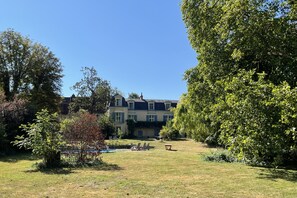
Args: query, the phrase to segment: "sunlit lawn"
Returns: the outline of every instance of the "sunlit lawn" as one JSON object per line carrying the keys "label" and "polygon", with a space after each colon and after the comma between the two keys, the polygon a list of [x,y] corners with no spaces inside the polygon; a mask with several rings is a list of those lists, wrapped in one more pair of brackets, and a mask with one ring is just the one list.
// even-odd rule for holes
{"label": "sunlit lawn", "polygon": [[[16,157],[0,158],[0,197],[117,197],[266,197],[297,197],[297,172],[290,170],[275,170],[249,166],[237,163],[220,163],[203,161],[202,154],[210,151],[210,149],[201,144],[190,141],[174,141],[170,142],[176,151],[167,151],[164,147],[164,142],[154,141],[145,141],[150,143],[154,148],[148,151],[125,151],[103,154],[103,159],[108,165],[96,168],[67,169],[43,172],[34,171],[32,165],[38,160],[30,160],[28,155],[23,155]],[[140,142],[135,139],[134,143]]]}

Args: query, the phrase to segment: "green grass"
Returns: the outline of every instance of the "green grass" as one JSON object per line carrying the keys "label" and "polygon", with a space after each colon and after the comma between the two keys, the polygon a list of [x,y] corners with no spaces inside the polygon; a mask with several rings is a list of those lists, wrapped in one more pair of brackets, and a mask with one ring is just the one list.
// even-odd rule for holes
{"label": "green grass", "polygon": [[[154,148],[148,151],[126,151],[102,154],[105,164],[97,168],[64,169],[40,172],[35,170],[31,165],[39,160],[31,159],[29,155],[21,155],[13,157],[0,158],[0,197],[266,197],[297,197],[297,171],[280,169],[276,170],[249,166],[238,163],[227,163],[207,162],[202,159],[202,155],[211,151],[205,145],[191,141],[170,141],[176,151],[166,151],[164,147],[164,142],[154,141],[149,141]],[[123,140],[119,143],[136,143],[140,141]]]}

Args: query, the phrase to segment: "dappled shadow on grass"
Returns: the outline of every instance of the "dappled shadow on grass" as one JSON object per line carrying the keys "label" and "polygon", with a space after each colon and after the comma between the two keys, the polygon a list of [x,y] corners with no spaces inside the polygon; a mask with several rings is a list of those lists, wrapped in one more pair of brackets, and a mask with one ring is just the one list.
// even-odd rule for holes
{"label": "dappled shadow on grass", "polygon": [[3,162],[12,163],[16,163],[21,160],[31,160],[29,161],[39,160],[40,158],[30,155],[32,154],[26,153],[24,154],[19,154],[11,155],[0,157],[0,161]]}
{"label": "dappled shadow on grass", "polygon": [[258,178],[262,179],[266,179],[270,180],[275,181],[278,179],[281,179],[293,182],[297,182],[297,172],[296,170],[280,169],[268,168],[264,168],[266,169],[261,169],[261,173],[259,173],[259,177]]}
{"label": "dappled shadow on grass", "polygon": [[89,167],[95,170],[106,171],[117,171],[122,170],[124,169],[120,167],[116,164],[114,164],[103,162],[95,166]]}
{"label": "dappled shadow on grass", "polygon": [[133,138],[132,140],[145,141],[147,141],[152,142],[157,140],[154,138]]}
{"label": "dappled shadow on grass", "polygon": [[101,161],[100,163],[92,164],[71,164],[67,165],[65,164],[58,168],[38,168],[38,164],[35,164],[36,169],[32,169],[24,171],[24,172],[29,173],[34,173],[38,172],[46,174],[57,174],[57,175],[61,174],[65,175],[75,173],[74,169],[75,170],[77,170],[90,169],[100,171],[115,171],[124,170],[116,164],[112,164],[104,162]]}
{"label": "dappled shadow on grass", "polygon": [[71,173],[75,173],[71,170],[73,169],[67,168],[51,168],[53,169],[47,168],[49,169],[37,169],[27,170],[23,172],[29,173],[33,173],[40,172],[45,174],[49,174],[66,175]]}

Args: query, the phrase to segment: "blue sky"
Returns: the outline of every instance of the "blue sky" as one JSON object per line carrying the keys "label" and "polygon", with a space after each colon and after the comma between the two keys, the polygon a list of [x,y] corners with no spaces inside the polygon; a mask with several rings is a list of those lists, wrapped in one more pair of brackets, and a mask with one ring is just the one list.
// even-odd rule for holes
{"label": "blue sky", "polygon": [[186,91],[186,83],[183,79],[184,72],[197,64],[196,54],[189,43],[185,26],[183,22],[180,7],[180,0],[41,0],[0,0],[1,5],[0,20],[0,32],[11,28],[25,36],[48,47],[61,61],[64,71],[62,94],[68,96],[75,92],[69,88],[82,78],[81,67],[95,67],[100,77],[111,82],[112,86],[122,91],[127,96],[130,92],[143,93],[145,98],[154,99],[179,99],[180,95]]}

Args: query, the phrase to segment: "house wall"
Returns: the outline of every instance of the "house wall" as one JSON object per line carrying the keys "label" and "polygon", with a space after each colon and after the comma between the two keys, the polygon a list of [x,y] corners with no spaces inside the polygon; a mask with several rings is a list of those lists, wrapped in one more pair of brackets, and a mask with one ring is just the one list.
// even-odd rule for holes
{"label": "house wall", "polygon": [[149,137],[153,137],[155,136],[155,132],[154,128],[135,128],[134,135],[137,137],[146,137],[144,138]]}
{"label": "house wall", "polygon": [[[165,104],[168,103],[173,104],[167,101],[161,102],[159,101],[154,103],[154,108],[159,109],[157,110],[148,110],[148,106],[147,106],[150,102],[154,102],[154,100],[145,101],[141,99],[142,100],[136,100],[136,102],[133,100],[127,100],[118,94],[117,96],[115,96],[114,100],[120,99],[121,101],[119,105],[120,106],[116,106],[116,103],[112,102],[110,107],[109,108],[109,114],[112,118],[115,112],[116,113],[117,112],[125,114],[123,115],[124,122],[116,122],[115,120],[115,126],[120,129],[124,132],[128,132],[128,127],[126,121],[129,117],[129,115],[134,115],[138,116],[136,121],[140,121],[147,122],[147,115],[156,115],[157,117],[157,122],[163,122],[164,120],[164,115],[172,115],[173,117],[173,113],[168,110],[159,110],[161,109],[165,109]],[[157,128],[151,127],[153,128],[136,128],[134,134],[135,136],[140,137],[153,137],[157,135],[160,130],[161,129]],[[133,102],[133,106],[137,109],[129,109],[129,102]]]}
{"label": "house wall", "polygon": [[109,116],[112,116],[112,114],[117,112],[122,113],[124,113],[124,121],[121,123],[117,122],[113,122],[115,123],[115,127],[118,128],[118,127],[122,130],[120,131],[127,132],[128,129],[127,128],[126,120],[128,119],[128,111],[127,107],[110,107],[109,110]]}
{"label": "house wall", "polygon": [[157,121],[161,121],[160,122],[164,121],[163,119],[163,115],[173,115],[173,113],[169,111],[163,111],[147,110],[128,110],[128,115],[137,115],[137,121],[147,121],[147,115],[157,115]]}

